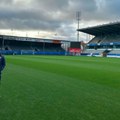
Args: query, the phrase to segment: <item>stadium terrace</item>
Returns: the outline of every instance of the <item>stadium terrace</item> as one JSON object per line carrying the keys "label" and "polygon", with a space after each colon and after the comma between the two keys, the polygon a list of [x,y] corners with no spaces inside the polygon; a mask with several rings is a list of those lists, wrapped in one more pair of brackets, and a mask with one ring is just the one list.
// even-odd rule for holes
{"label": "stadium terrace", "polygon": [[38,38],[22,37],[16,36],[0,35],[0,51],[2,54],[13,55],[77,55],[94,56],[113,57],[120,57],[120,22],[112,22],[114,23],[105,24],[91,27],[79,29],[77,31],[92,35],[93,36],[95,36],[85,45],[83,41],[78,41],[60,40],[50,39]]}
{"label": "stadium terrace", "polygon": [[87,55],[98,56],[102,56],[100,55],[105,56],[116,57],[120,57],[120,22],[115,22],[113,23],[105,24],[92,27],[85,28],[81,29],[78,29],[79,32],[83,32],[94,36],[95,37],[91,39],[87,44],[86,48],[83,53],[83,54]]}
{"label": "stadium terrace", "polygon": [[14,36],[0,35],[0,51],[2,54],[11,55],[80,55],[81,51],[82,51],[81,48],[81,44],[82,42],[73,41],[63,40],[48,39],[38,38],[22,37]]}
{"label": "stadium terrace", "polygon": [[34,55],[32,54],[37,55],[41,54],[44,55],[42,54],[49,55],[62,55],[66,54],[66,52],[64,46],[62,48],[62,44],[67,44],[70,42],[67,40],[62,40],[48,39],[36,38],[24,37],[14,36],[0,35],[0,51],[2,54],[11,55]]}

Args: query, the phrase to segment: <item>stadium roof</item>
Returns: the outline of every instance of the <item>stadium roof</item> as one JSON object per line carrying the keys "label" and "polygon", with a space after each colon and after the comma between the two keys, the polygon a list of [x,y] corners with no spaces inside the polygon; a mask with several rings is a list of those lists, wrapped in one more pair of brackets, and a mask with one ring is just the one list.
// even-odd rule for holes
{"label": "stadium roof", "polygon": [[120,22],[115,22],[113,23],[105,24],[92,27],[84,28],[76,30],[82,32],[96,36],[98,35],[111,34],[116,34],[114,33],[118,34],[119,33],[120,35]]}
{"label": "stadium roof", "polygon": [[26,37],[16,36],[3,35],[0,35],[0,41],[3,40],[11,40],[20,41],[33,42],[40,42],[53,43],[60,43],[69,42],[71,41],[65,40],[49,39],[39,38]]}

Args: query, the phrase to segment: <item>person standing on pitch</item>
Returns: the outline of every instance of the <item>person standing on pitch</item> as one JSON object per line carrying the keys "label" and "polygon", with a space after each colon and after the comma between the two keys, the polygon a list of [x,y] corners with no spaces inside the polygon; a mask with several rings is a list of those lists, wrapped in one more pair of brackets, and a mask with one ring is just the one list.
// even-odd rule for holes
{"label": "person standing on pitch", "polygon": [[1,83],[1,76],[2,72],[5,67],[6,64],[4,56],[1,54],[0,55],[0,85]]}

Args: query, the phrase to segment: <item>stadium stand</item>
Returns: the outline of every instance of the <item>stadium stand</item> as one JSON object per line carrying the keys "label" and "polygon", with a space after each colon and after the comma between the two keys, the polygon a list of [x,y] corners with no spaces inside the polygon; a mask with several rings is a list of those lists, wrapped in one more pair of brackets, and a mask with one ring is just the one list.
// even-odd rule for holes
{"label": "stadium stand", "polygon": [[2,52],[4,54],[42,54],[57,55],[65,55],[65,51],[66,52],[61,46],[64,42],[65,41],[59,40],[59,41],[48,39],[32,38],[28,38],[22,37],[12,36],[0,35],[0,52]]}
{"label": "stadium stand", "polygon": [[97,26],[91,27],[86,28],[78,29],[79,32],[83,32],[94,36],[96,36],[88,42],[86,48],[83,52],[83,54],[90,55],[99,55],[99,56],[105,53],[110,56],[110,55],[113,56],[120,56],[120,22],[113,22],[115,23],[111,23]]}

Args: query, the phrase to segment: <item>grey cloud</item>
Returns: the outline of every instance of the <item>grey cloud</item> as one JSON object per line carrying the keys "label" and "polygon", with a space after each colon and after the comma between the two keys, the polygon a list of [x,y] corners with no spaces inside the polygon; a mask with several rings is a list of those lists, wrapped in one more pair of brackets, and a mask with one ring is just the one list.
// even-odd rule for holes
{"label": "grey cloud", "polygon": [[108,2],[106,2],[106,9],[109,13],[110,14],[118,14],[119,16],[120,6],[120,1],[118,0],[111,0]]}
{"label": "grey cloud", "polygon": [[96,10],[91,12],[92,11],[85,11],[84,16],[84,20],[88,21],[86,20],[92,20],[90,21],[95,20],[99,22],[100,21],[112,21],[116,20],[119,15],[120,5],[120,1],[118,0],[95,0],[96,2],[96,6],[97,6]]}
{"label": "grey cloud", "polygon": [[39,7],[40,7],[46,11],[49,11],[47,10],[52,11],[60,11],[67,7],[69,4],[69,0],[35,0],[31,1],[31,4],[36,6]]}
{"label": "grey cloud", "polygon": [[101,21],[105,21],[114,20],[112,19],[116,17],[114,16],[119,16],[120,3],[119,0],[25,0],[1,0],[0,3],[0,28],[3,29],[18,29],[23,30],[21,29],[28,30],[54,31],[57,32],[61,35],[66,36],[71,35],[74,39],[73,35],[75,35],[76,31],[75,27],[68,27],[72,24],[76,22],[77,24],[76,17],[76,11],[81,11],[81,16],[82,22],[96,21],[100,22]]}
{"label": "grey cloud", "polygon": [[[51,21],[55,22],[55,20],[58,24],[67,23],[72,23],[75,18],[75,12],[79,9],[81,9],[83,11],[94,11],[96,7],[95,4],[94,0],[92,2],[89,0],[79,0],[81,1],[76,0],[72,1],[72,0],[37,0],[27,0],[30,2],[24,2],[24,6],[20,5],[20,0],[18,0],[15,2],[14,0],[2,0],[3,4],[4,2],[4,7],[0,8],[0,21],[2,21],[4,22],[8,20],[12,20],[12,21],[17,19],[21,24],[25,22],[23,21],[28,21],[28,22],[32,20],[35,21],[44,21],[48,24],[45,25],[51,24]],[[7,2],[8,1],[9,1],[10,4],[11,2],[10,6],[5,7],[5,6]],[[32,24],[31,22],[29,23]],[[9,24],[8,22],[7,24]],[[16,26],[18,26],[17,24]],[[32,26],[34,25],[30,25]],[[32,30],[32,27],[31,28]]]}
{"label": "grey cloud", "polygon": [[0,0],[0,4],[12,4],[14,1],[15,0]]}
{"label": "grey cloud", "polygon": [[97,9],[96,2],[93,0],[78,0],[80,1],[75,0],[77,1],[75,2],[71,0],[77,9],[80,10],[89,12],[93,12]]}

